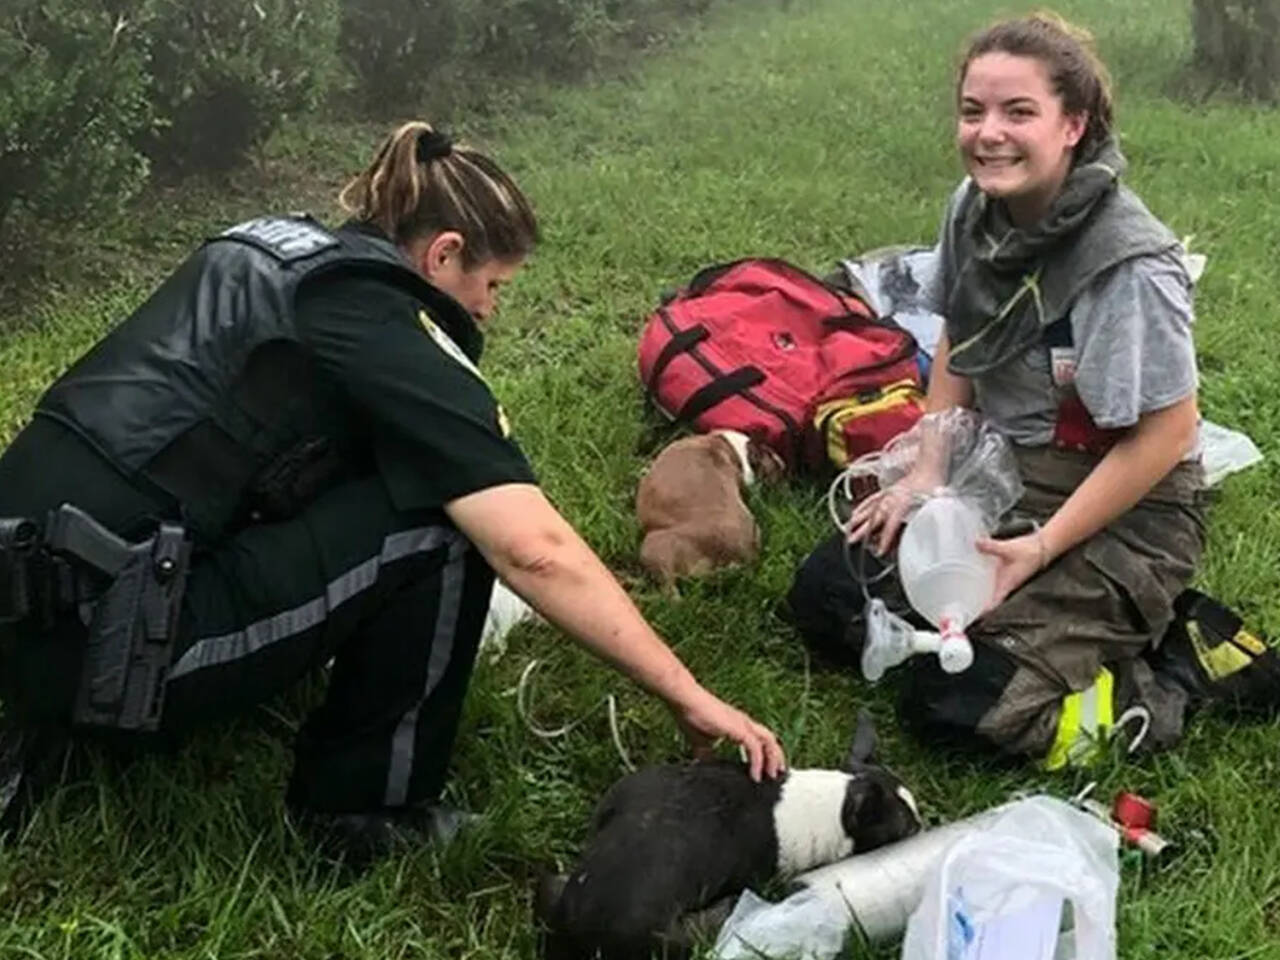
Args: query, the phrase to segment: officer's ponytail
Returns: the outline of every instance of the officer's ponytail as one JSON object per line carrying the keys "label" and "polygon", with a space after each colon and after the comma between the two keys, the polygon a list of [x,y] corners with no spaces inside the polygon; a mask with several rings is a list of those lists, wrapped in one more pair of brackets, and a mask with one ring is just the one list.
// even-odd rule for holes
{"label": "officer's ponytail", "polygon": [[531,205],[510,177],[487,156],[464,145],[453,143],[446,135],[421,122],[404,123],[383,142],[370,166],[343,189],[339,202],[357,219],[375,224],[400,245],[445,230],[454,230],[464,236],[463,259],[468,269],[491,259],[517,260],[529,254],[538,238],[538,227]]}

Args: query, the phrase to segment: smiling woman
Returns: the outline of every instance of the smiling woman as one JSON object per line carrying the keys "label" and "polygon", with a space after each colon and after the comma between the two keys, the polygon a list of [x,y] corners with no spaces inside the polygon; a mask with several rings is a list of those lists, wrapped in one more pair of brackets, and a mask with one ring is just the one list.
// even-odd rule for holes
{"label": "smiling woman", "polygon": [[1070,169],[1074,148],[1080,140],[1085,124],[1084,115],[1067,113],[1051,86],[1046,67],[1038,60],[991,52],[971,61],[963,79],[957,140],[971,178],[985,195],[1003,199],[1015,224],[1031,225],[1046,212]]}
{"label": "smiling woman", "polygon": [[[1013,441],[1028,492],[1014,511],[1032,533],[978,543],[997,562],[995,597],[973,631],[975,665],[959,677],[942,674],[931,657],[911,664],[911,710],[903,719],[937,738],[975,740],[1058,767],[1081,758],[1125,716],[1145,719],[1148,745],[1168,746],[1180,735],[1187,690],[1157,677],[1150,655],[1174,617],[1173,600],[1188,583],[1200,558],[1204,536],[1190,281],[1178,240],[1119,180],[1126,166],[1113,134],[1110,80],[1085,32],[1048,13],[998,23],[972,38],[958,71],[956,144],[968,177],[953,194],[942,224],[937,275],[928,296],[947,324],[936,353],[927,406],[931,413],[959,405],[973,405]],[[942,483],[933,466],[947,459],[925,453],[912,474],[858,508],[852,533],[888,548],[915,496]]]}
{"label": "smiling woman", "polygon": [[1000,24],[975,39],[962,65],[957,88],[958,110],[957,142],[971,178],[986,195],[1003,198],[1016,224],[1028,227],[1048,210],[1078,155],[1094,152],[1110,133],[1113,110],[1108,71],[1093,52],[1089,36],[1063,21],[1042,17]]}

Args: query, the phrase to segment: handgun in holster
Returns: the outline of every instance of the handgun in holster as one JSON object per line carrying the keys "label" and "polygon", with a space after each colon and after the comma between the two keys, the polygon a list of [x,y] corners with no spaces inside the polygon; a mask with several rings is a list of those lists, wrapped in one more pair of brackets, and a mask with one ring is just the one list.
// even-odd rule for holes
{"label": "handgun in holster", "polygon": [[87,629],[82,668],[71,718],[73,725],[148,731],[159,729],[167,675],[170,665],[190,559],[190,544],[181,525],[162,522],[151,539],[129,544],[72,504],[65,504],[49,513],[42,538],[35,522],[25,519],[0,519],[0,628],[22,624],[30,642],[37,642],[42,627],[48,629],[59,616],[77,615]]}

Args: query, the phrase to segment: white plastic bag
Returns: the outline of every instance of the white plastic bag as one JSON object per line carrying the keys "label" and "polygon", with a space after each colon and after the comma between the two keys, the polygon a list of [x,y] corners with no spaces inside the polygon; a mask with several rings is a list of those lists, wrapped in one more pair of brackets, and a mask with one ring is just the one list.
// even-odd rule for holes
{"label": "white plastic bag", "polygon": [[856,286],[860,288],[879,315],[893,315],[894,321],[912,333],[918,344],[930,357],[934,355],[944,322],[941,316],[933,312],[925,299],[925,292],[932,285],[938,262],[938,248],[904,247],[890,247],[865,253],[858,257],[842,261],[841,266]]}
{"label": "white plastic bag", "polygon": [[1008,440],[988,420],[969,408],[955,407],[924,416],[909,430],[896,437],[877,455],[867,455],[867,463],[876,476],[881,489],[888,487],[914,468],[923,450],[942,451],[943,485],[947,494],[969,501],[977,507],[988,529],[994,528],[1000,519],[1021,497],[1024,491],[1019,468]]}
{"label": "white plastic bag", "polygon": [[491,662],[496,662],[504,656],[507,648],[507,635],[514,626],[535,615],[531,607],[500,580],[495,578],[491,596],[490,605],[482,630],[479,650],[487,655]]}
{"label": "white plastic bag", "polygon": [[[1115,960],[1115,904],[1118,885],[1117,834],[1113,829],[1065,802],[1046,796],[1036,796],[1007,805],[979,830],[968,833],[950,847],[926,885],[920,905],[909,919],[901,960],[1037,960],[1041,957],[1063,960]],[[1059,940],[1059,920],[1068,917],[1070,932]]]}
{"label": "white plastic bag", "polygon": [[1243,433],[1203,419],[1200,426],[1200,437],[1206,486],[1214,486],[1231,474],[1255,465],[1263,460],[1263,455],[1251,438]]}
{"label": "white plastic bag", "polygon": [[819,890],[806,887],[777,903],[765,901],[750,890],[744,891],[731,914],[721,929],[711,955],[716,960],[761,960],[765,958],[785,958],[789,960],[830,960],[839,954],[852,923],[848,909],[823,896]]}

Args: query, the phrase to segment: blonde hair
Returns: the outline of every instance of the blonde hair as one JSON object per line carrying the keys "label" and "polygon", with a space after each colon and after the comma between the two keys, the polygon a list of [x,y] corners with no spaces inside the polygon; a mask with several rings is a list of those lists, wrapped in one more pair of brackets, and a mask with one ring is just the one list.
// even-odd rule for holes
{"label": "blonde hair", "polygon": [[1022,18],[998,22],[971,37],[958,70],[957,100],[970,63],[984,54],[998,52],[1033,58],[1044,64],[1048,71],[1051,84],[1066,113],[1076,115],[1087,113],[1088,119],[1085,131],[1075,149],[1076,156],[1087,155],[1110,135],[1114,120],[1114,109],[1110,74],[1096,52],[1094,38],[1089,31],[1071,23],[1052,11],[1040,10]]}
{"label": "blonde hair", "polygon": [[447,230],[463,235],[463,263],[468,269],[491,259],[513,261],[528,255],[538,240],[538,226],[532,206],[511,178],[489,157],[465,145],[456,144],[429,124],[415,121],[401,125],[384,140],[370,165],[346,185],[338,198],[343,208],[357,219],[377,226],[400,245]]}

